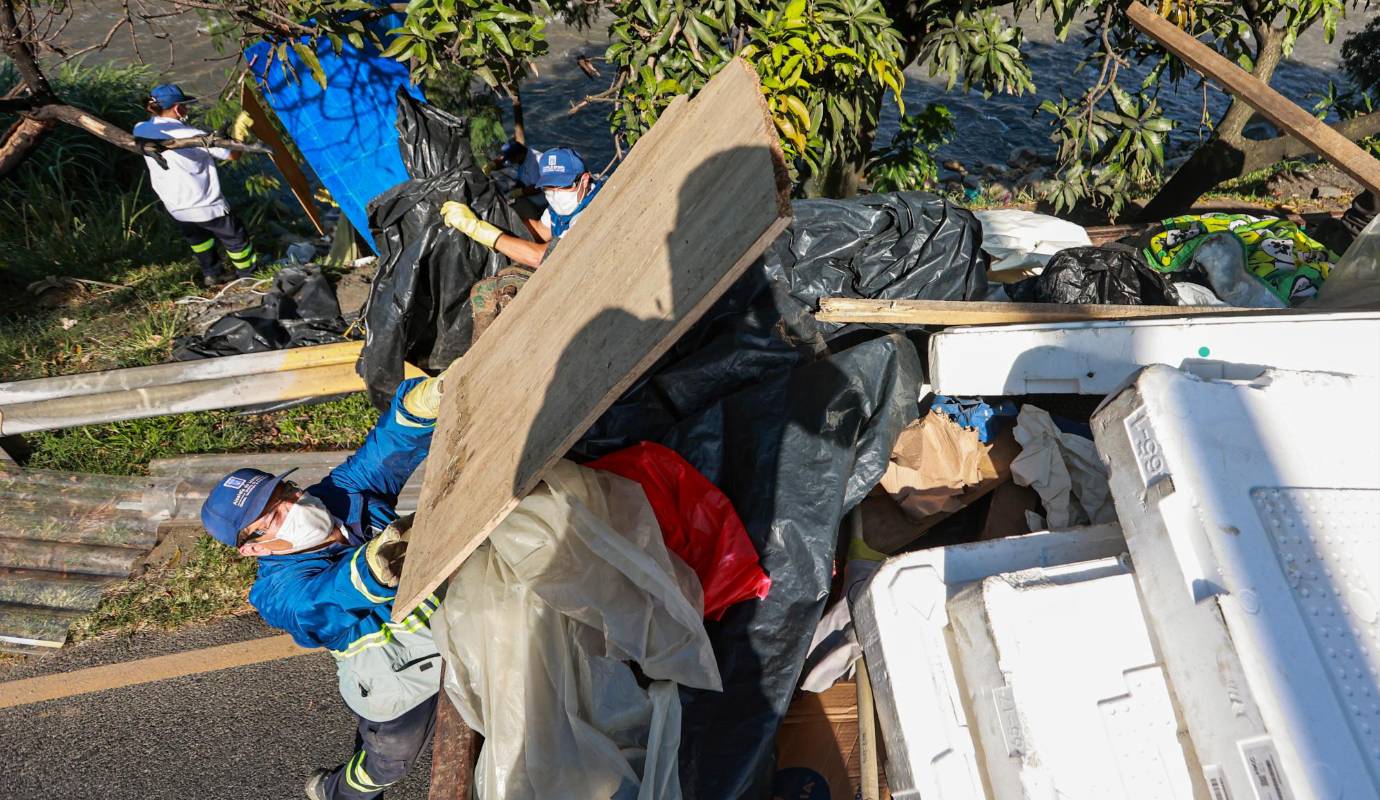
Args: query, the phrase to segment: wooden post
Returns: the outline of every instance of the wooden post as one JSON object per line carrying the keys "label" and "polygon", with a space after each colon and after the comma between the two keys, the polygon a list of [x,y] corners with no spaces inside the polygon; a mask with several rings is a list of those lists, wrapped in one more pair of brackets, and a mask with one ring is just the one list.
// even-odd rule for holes
{"label": "wooden post", "polygon": [[268,113],[258,100],[255,92],[251,87],[252,80],[246,76],[241,93],[241,103],[243,110],[252,118],[254,134],[272,150],[270,157],[286,180],[289,187],[319,234],[325,236],[325,231],[320,216],[313,200],[308,180],[270,119]]}
{"label": "wooden post", "polygon": [[1203,43],[1158,15],[1140,2],[1133,2],[1127,7],[1126,14],[1131,23],[1204,76],[1218,83],[1227,91],[1245,102],[1279,127],[1301,141],[1373,192],[1380,193],[1380,162],[1340,134],[1274,90],[1267,84],[1231,62]]}
{"label": "wooden post", "polygon": [[428,800],[469,800],[474,777],[474,772],[483,738],[467,726],[444,689],[438,693],[437,714],[432,747],[432,770]]}

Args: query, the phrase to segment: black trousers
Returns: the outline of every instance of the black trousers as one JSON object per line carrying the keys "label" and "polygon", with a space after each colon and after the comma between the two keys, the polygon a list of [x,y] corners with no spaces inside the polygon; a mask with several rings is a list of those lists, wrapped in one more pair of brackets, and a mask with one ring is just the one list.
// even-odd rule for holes
{"label": "black trousers", "polygon": [[178,226],[197,259],[203,274],[212,278],[218,277],[224,266],[216,244],[225,249],[234,270],[248,269],[255,263],[253,249],[245,228],[232,213],[204,222],[178,221]]}
{"label": "black trousers", "polygon": [[402,779],[414,764],[418,755],[431,739],[435,724],[438,696],[434,696],[394,720],[380,723],[358,718],[356,750],[352,757],[329,776],[326,784],[327,796],[335,800],[371,800],[380,796],[386,788]]}

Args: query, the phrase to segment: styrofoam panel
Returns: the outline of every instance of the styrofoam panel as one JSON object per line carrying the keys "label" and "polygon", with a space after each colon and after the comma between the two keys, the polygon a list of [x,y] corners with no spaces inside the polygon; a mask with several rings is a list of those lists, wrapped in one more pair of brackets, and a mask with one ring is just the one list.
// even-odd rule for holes
{"label": "styrofoam panel", "polygon": [[1145,623],[1132,572],[1120,559],[1104,559],[1059,567],[1033,569],[991,577],[963,589],[948,603],[953,650],[961,668],[969,718],[975,720],[987,773],[995,800],[1035,798],[1121,798],[1125,800],[1193,800],[1194,790],[1166,678]]}
{"label": "styrofoam panel", "polygon": [[1380,312],[1292,314],[1120,320],[949,328],[930,337],[930,374],[934,392],[953,395],[1106,394],[1118,388],[1136,370],[1151,363],[1178,366],[1205,378],[1254,378],[1266,365],[1272,368],[1380,376]]}
{"label": "styrofoam panel", "polygon": [[1205,776],[1222,783],[1229,798],[1256,800],[1380,797],[1380,556],[1380,392],[1374,379],[1331,374],[1269,370],[1253,381],[1210,381],[1164,366],[1150,366],[1094,415],[1094,435],[1103,457],[1151,623]]}
{"label": "styrofoam panel", "polygon": [[866,658],[877,701],[878,717],[886,746],[888,783],[895,800],[984,800],[986,794],[943,629],[949,624],[945,603],[961,586],[999,573],[1092,560],[1124,553],[1125,546],[1117,525],[1102,525],[1064,531],[1038,533],[910,553],[887,560],[853,601],[854,626]]}

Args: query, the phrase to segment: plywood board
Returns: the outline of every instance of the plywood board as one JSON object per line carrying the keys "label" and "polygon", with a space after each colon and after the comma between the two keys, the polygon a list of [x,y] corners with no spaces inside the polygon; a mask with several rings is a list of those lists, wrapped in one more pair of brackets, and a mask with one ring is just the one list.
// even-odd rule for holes
{"label": "plywood board", "polygon": [[1131,2],[1125,13],[1133,25],[1157,41],[1199,73],[1217,83],[1234,96],[1240,99],[1373,192],[1380,193],[1380,161],[1256,77],[1225,58],[1214,50],[1160,16],[1140,2]]}
{"label": "plywood board", "polygon": [[449,576],[603,412],[740,276],[789,222],[789,202],[782,158],[754,71],[742,61],[727,65],[692,101],[679,101],[634,147],[576,224],[504,313],[447,376],[444,398],[394,613],[399,618]]}
{"label": "plywood board", "polygon": [[822,298],[816,318],[824,322],[932,326],[974,325],[1082,321],[1089,320],[1200,316],[1206,314],[1288,314],[1290,309],[1246,309],[1228,306],[1178,306],[1029,303],[972,301],[896,300],[852,298]]}
{"label": "plywood board", "polygon": [[252,82],[247,80],[242,86],[241,101],[242,109],[252,118],[254,134],[271,149],[271,159],[286,179],[289,187],[318,233],[324,236],[325,230],[319,213],[315,205],[307,178],[271,120],[267,111],[260,102],[251,86]]}

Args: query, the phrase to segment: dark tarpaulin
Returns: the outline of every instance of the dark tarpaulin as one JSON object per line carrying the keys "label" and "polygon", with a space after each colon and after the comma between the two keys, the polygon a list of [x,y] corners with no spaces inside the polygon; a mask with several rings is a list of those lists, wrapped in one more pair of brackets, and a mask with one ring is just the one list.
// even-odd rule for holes
{"label": "dark tarpaulin", "polygon": [[[774,762],[774,736],[799,680],[808,645],[827,598],[842,518],[880,479],[899,431],[917,417],[922,370],[914,345],[902,335],[816,324],[810,312],[821,296],[981,298],[987,294],[979,229],[970,215],[928,195],[879,195],[850,201],[799,201],[793,226],[667,354],[598,420],[570,455],[590,458],[648,439],[675,449],[729,496],[745,524],[773,584],[767,598],[730,607],[721,622],[707,625],[725,683],[724,693],[682,690],[681,789],[688,800],[767,796]],[[829,229],[832,242],[814,228]],[[871,338],[842,350],[844,343]]]}
{"label": "dark tarpaulin", "polygon": [[720,622],[706,624],[724,682],[723,693],[682,689],[683,712],[680,751],[682,790],[687,800],[765,796],[773,770],[775,735],[799,681],[808,646],[828,596],[842,518],[880,480],[899,431],[918,417],[917,391],[922,379],[919,357],[910,341],[896,333],[849,348],[731,395],[675,426],[661,441],[683,455],[731,499],[757,549],[773,586],[765,599],[731,606]]}
{"label": "dark tarpaulin", "polygon": [[258,306],[228,314],[215,322],[203,334],[177,339],[172,356],[173,360],[180,361],[283,349],[341,341],[346,327],[334,289],[316,265],[287,266],[275,274],[272,287]]}
{"label": "dark tarpaulin", "polygon": [[468,297],[474,282],[493,275],[509,261],[442,223],[439,208],[448,199],[467,203],[479,217],[514,235],[529,236],[520,218],[480,169],[470,150],[466,122],[399,91],[397,119],[400,152],[411,179],[376,197],[369,205],[370,228],[379,252],[379,265],[365,312],[367,339],[358,367],[376,406],[385,407],[403,376],[404,360],[428,370],[440,370],[469,349],[472,338],[472,319]]}

